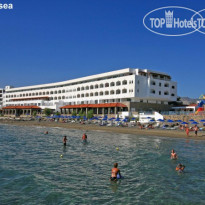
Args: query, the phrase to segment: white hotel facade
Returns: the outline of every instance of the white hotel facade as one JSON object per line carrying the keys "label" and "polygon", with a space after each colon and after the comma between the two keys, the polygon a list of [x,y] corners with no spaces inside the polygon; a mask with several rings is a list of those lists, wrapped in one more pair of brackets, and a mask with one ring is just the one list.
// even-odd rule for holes
{"label": "white hotel facade", "polygon": [[14,106],[38,106],[42,109],[48,108],[58,111],[62,106],[69,105],[91,104],[112,103],[123,103],[128,107],[128,111],[134,112],[142,110],[168,110],[168,102],[177,100],[177,83],[171,80],[170,75],[161,72],[157,72],[146,69],[136,69],[126,68],[124,69],[118,70],[100,74],[79,78],[61,82],[29,86],[14,88],[10,86],[5,86],[5,92],[3,96],[3,107]]}

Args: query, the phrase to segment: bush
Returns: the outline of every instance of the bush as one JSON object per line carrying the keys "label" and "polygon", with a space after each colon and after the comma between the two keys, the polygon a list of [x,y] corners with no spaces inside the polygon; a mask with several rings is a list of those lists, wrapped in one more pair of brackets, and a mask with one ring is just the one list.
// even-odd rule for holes
{"label": "bush", "polygon": [[72,116],[76,116],[77,115],[76,111],[73,111],[72,114]]}
{"label": "bush", "polygon": [[87,114],[87,118],[89,119],[93,117],[93,110],[89,110]]}
{"label": "bush", "polygon": [[43,114],[47,115],[45,116],[50,116],[52,114],[52,110],[48,108],[45,108],[43,112]]}

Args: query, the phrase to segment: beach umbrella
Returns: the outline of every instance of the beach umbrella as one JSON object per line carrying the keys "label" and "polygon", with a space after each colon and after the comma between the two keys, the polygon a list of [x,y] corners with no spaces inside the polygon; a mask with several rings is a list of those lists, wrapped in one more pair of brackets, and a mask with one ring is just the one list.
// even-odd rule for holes
{"label": "beach umbrella", "polygon": [[168,123],[173,123],[175,121],[168,119],[170,120],[167,120]]}
{"label": "beach umbrella", "polygon": [[192,119],[188,120],[191,122],[194,122],[194,120]]}
{"label": "beach umbrella", "polygon": [[205,122],[205,120],[203,119],[201,120],[199,121],[201,122]]}
{"label": "beach umbrella", "polygon": [[195,122],[190,123],[193,124],[198,124],[200,123],[193,121]]}
{"label": "beach umbrella", "polygon": [[181,124],[185,124],[184,125],[189,123],[186,122],[182,122]]}
{"label": "beach umbrella", "polygon": [[134,117],[130,120],[135,120],[137,118]]}
{"label": "beach umbrella", "polygon": [[126,118],[121,121],[126,122],[129,120]]}
{"label": "beach umbrella", "polygon": [[182,120],[178,120],[175,122],[182,122]]}
{"label": "beach umbrella", "polygon": [[151,119],[151,117],[147,117],[147,119]]}
{"label": "beach umbrella", "polygon": [[120,120],[120,118],[117,118],[115,121],[119,122]]}

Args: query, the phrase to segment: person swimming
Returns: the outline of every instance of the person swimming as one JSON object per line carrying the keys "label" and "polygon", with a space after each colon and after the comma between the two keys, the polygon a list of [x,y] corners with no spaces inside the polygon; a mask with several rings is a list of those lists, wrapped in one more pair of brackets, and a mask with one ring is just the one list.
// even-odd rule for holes
{"label": "person swimming", "polygon": [[185,165],[184,165],[180,163],[180,164],[177,165],[176,170],[176,171],[181,172],[183,172],[185,168]]}
{"label": "person swimming", "polygon": [[63,138],[63,142],[64,146],[66,146],[67,138],[67,136],[64,136]]}
{"label": "person swimming", "polygon": [[175,149],[172,149],[171,154],[171,159],[177,159],[178,157],[175,151],[173,150]]}
{"label": "person swimming", "polygon": [[48,134],[48,131],[47,131],[43,134]]}
{"label": "person swimming", "polygon": [[84,142],[88,141],[87,140],[87,136],[85,132],[82,136],[83,143]]}
{"label": "person swimming", "polygon": [[118,163],[114,163],[114,167],[112,169],[111,174],[110,181],[117,181],[117,176],[118,174],[121,178],[120,170],[118,168]]}

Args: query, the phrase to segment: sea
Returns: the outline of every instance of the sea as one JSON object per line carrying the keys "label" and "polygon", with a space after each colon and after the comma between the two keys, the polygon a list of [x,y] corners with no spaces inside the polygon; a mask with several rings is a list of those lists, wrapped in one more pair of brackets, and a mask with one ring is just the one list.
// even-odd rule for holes
{"label": "sea", "polygon": [[[162,137],[156,136],[143,136],[130,134],[108,133],[100,131],[77,130],[54,127],[54,128],[5,125],[0,125],[0,205],[6,205],[55,204],[65,205],[70,204],[91,204],[95,205],[102,204],[123,204],[127,205],[132,204],[167,204],[187,204],[205,204],[205,141]],[[114,182],[109,181],[112,167],[116,161],[124,178]],[[178,173],[174,170],[179,162],[185,165],[184,173]],[[173,148],[177,152],[178,160],[170,160],[170,153]],[[82,143],[81,137],[84,132],[86,132],[88,139],[87,143]],[[68,140],[66,148],[63,145],[63,138],[66,134]],[[49,134],[44,134],[47,130]]]}

